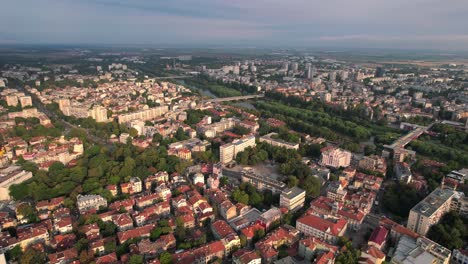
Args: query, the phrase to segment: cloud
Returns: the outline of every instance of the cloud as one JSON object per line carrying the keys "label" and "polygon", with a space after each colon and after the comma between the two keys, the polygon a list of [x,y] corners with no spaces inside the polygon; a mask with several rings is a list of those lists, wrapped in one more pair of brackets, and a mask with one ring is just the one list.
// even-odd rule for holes
{"label": "cloud", "polygon": [[346,45],[351,42],[355,45],[373,46],[388,42],[393,46],[431,48],[443,48],[448,40],[450,48],[468,49],[465,37],[468,20],[468,0],[415,0],[288,0],[237,0],[233,1],[215,0],[172,0],[168,1],[150,0],[16,0],[4,2],[2,10],[9,10],[0,17],[0,34],[6,34],[18,42],[35,43],[57,43],[160,44],[189,44],[247,45],[302,46],[327,44]]}

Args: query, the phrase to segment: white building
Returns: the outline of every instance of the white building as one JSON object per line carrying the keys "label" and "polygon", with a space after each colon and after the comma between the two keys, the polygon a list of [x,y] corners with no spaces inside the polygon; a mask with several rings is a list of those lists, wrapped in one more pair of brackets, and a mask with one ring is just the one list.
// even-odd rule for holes
{"label": "white building", "polygon": [[234,159],[237,155],[238,153],[243,151],[248,147],[252,147],[256,146],[255,138],[256,137],[252,135],[236,140],[235,140],[231,143],[230,143],[220,146],[220,162],[224,164],[228,163]]}
{"label": "white building", "polygon": [[90,209],[94,209],[98,210],[101,207],[107,207],[107,200],[101,196],[99,195],[78,195],[77,198],[77,206],[81,214],[82,213]]}
{"label": "white building", "polygon": [[282,191],[280,195],[280,207],[284,207],[289,209],[287,210],[293,211],[297,210],[303,207],[304,206],[305,198],[305,191],[297,187],[292,187],[294,188],[288,188]]}

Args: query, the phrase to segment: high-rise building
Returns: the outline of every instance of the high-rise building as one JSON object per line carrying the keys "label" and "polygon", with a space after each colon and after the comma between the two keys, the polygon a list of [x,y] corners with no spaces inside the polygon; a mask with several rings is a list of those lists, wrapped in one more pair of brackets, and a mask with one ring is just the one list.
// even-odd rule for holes
{"label": "high-rise building", "polygon": [[19,100],[22,108],[23,107],[32,106],[32,100],[31,96],[21,96],[23,97],[19,97]]}
{"label": "high-rise building", "polygon": [[255,136],[251,135],[237,140],[235,140],[231,143],[230,143],[220,146],[220,162],[224,164],[225,164],[231,161],[236,157],[239,152],[243,151],[248,147],[254,147],[256,144],[255,140]]}
{"label": "high-rise building", "polygon": [[447,189],[443,189],[437,188],[425,198],[411,209],[408,220],[407,227],[408,228],[413,231],[424,236],[426,235],[432,225],[437,224],[445,213],[449,212],[451,208],[451,204],[456,192]]}
{"label": "high-rise building", "polygon": [[375,77],[382,77],[385,75],[385,71],[384,68],[380,67],[378,67],[376,68]]}
{"label": "high-rise building", "polygon": [[6,96],[6,101],[8,106],[17,106],[18,104],[18,97],[15,95],[10,95]]}
{"label": "high-rise building", "polygon": [[333,81],[332,82],[336,81],[336,72],[330,72],[329,75],[329,81]]}
{"label": "high-rise building", "polygon": [[97,106],[97,105],[88,111],[88,116],[91,117],[97,121],[95,122],[108,122],[107,113],[107,109],[101,106]]}
{"label": "high-rise building", "polygon": [[299,66],[297,62],[294,62],[290,65],[292,66],[291,69],[294,73],[298,71],[298,68]]}

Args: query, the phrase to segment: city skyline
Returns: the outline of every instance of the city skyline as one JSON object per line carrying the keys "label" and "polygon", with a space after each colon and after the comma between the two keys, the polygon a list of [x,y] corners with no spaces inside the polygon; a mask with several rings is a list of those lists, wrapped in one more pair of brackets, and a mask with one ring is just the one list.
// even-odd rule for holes
{"label": "city skyline", "polygon": [[334,47],[454,50],[468,50],[468,35],[464,27],[468,22],[468,18],[464,15],[468,10],[468,3],[464,1],[452,1],[449,6],[443,1],[435,0],[401,1],[372,1],[368,0],[348,1],[339,0],[329,1],[251,1],[223,2],[211,0],[200,2],[189,0],[181,0],[166,2],[141,0],[135,1],[86,0],[70,1],[45,0],[41,1],[22,0],[3,3],[4,10],[8,10],[0,19],[0,44],[107,44],[124,45],[128,44],[147,45],[249,46],[264,47]]}

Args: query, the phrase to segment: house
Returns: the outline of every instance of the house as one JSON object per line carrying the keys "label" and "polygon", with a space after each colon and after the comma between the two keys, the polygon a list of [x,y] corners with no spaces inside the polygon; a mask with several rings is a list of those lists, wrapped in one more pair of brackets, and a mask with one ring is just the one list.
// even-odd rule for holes
{"label": "house", "polygon": [[368,245],[371,246],[372,246],[380,250],[382,250],[385,245],[387,238],[389,232],[388,231],[385,227],[381,226],[377,226],[373,231],[368,241]]}
{"label": "house", "polygon": [[149,237],[151,230],[156,226],[153,224],[149,224],[144,226],[125,231],[121,231],[117,233],[117,235],[118,239],[121,244],[130,239],[139,237],[146,238],[144,237]]}
{"label": "house", "polygon": [[155,203],[159,200],[160,200],[160,195],[156,193],[152,193],[152,194],[142,196],[135,198],[135,205],[140,209],[151,205]]}
{"label": "house", "polygon": [[100,257],[95,260],[96,264],[111,264],[119,262],[117,256],[115,252],[112,252],[112,253]]}
{"label": "house", "polygon": [[85,235],[88,240],[88,241],[92,241],[100,237],[100,230],[98,225],[96,224],[98,223],[94,223],[92,224],[86,225],[82,227],[82,231]]}
{"label": "house", "polygon": [[72,248],[62,251],[51,254],[48,255],[49,261],[50,264],[66,264],[71,263],[75,260],[78,259],[78,253],[76,249],[72,247]]}
{"label": "house", "polygon": [[237,216],[237,212],[236,208],[232,202],[229,200],[227,199],[220,204],[219,205],[219,212],[224,219],[229,220]]}
{"label": "house", "polygon": [[211,224],[211,229],[215,238],[217,239],[221,239],[227,237],[231,235],[236,235],[236,233],[234,230],[226,221],[222,220],[217,220]]}
{"label": "house", "polygon": [[100,207],[107,207],[107,200],[101,196],[99,195],[78,195],[77,198],[77,208],[79,209],[80,213],[84,213],[86,211],[91,210],[89,209],[99,210]]}
{"label": "house", "polygon": [[332,252],[330,253],[334,254],[338,251],[338,247],[325,242],[315,237],[307,237],[305,238],[304,238],[299,241],[299,245],[298,252],[299,256],[307,260],[307,261],[311,261],[318,257],[321,253],[328,252]]}
{"label": "house", "polygon": [[238,264],[261,264],[261,256],[255,251],[254,250],[250,251],[246,249],[242,249],[235,252],[232,257],[233,259],[233,263]]}
{"label": "house", "polygon": [[64,217],[66,218],[61,218],[56,221],[55,220],[54,227],[55,231],[60,233],[63,234],[68,233],[72,231],[72,218],[70,217]]}
{"label": "house", "polygon": [[359,260],[359,264],[368,264],[366,263],[382,264],[385,260],[385,253],[384,253],[379,249],[373,246],[367,245],[361,252],[361,256]]}
{"label": "house", "polygon": [[278,251],[279,247],[284,245],[290,247],[299,240],[300,234],[298,230],[293,227],[288,225],[284,225],[279,227],[273,231],[267,234],[265,237],[255,244],[255,248],[260,251],[260,255],[262,256],[262,260],[266,263],[271,263],[276,260],[279,252]]}
{"label": "house", "polygon": [[122,209],[123,209],[128,212],[129,212],[133,211],[133,207],[135,204],[135,200],[133,199],[126,199],[124,200],[118,201],[112,202],[114,203],[109,204],[109,210],[113,210],[118,211]]}
{"label": "house", "polygon": [[177,253],[173,255],[173,262],[180,264],[187,264],[191,263],[204,264],[209,263],[217,259],[223,259],[225,252],[224,244],[220,241],[214,241],[200,247],[182,252],[181,253]]}
{"label": "house", "polygon": [[124,213],[125,214],[121,214],[113,215],[112,217],[112,221],[117,227],[119,231],[123,231],[131,229],[134,227],[133,224],[133,220],[129,215]]}
{"label": "house", "polygon": [[59,234],[54,236],[50,242],[50,245],[55,249],[58,251],[66,249],[74,246],[76,242],[76,235],[72,233],[68,233],[70,234],[63,234],[65,235]]}

